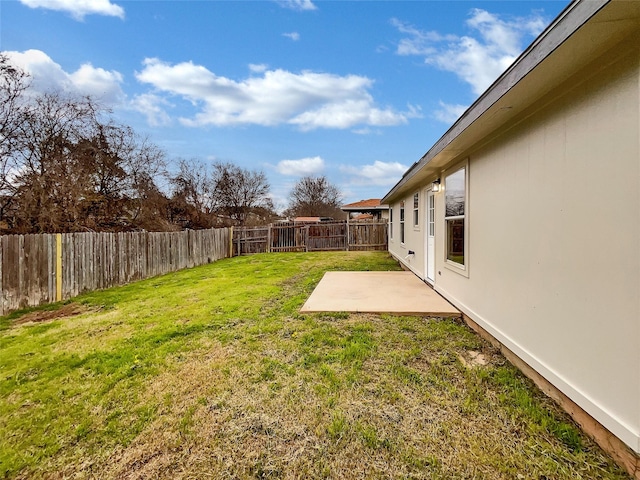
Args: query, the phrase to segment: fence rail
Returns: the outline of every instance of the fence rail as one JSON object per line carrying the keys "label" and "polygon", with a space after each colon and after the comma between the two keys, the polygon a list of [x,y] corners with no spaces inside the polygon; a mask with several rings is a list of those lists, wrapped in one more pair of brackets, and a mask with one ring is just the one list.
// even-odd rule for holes
{"label": "fence rail", "polygon": [[354,223],[339,222],[335,223],[299,224],[274,224],[267,227],[247,228],[235,228],[233,236],[233,255],[239,255],[269,252],[315,251],[328,250],[387,250],[387,222],[374,223],[370,222]]}
{"label": "fence rail", "polygon": [[0,316],[17,309],[71,298],[82,292],[105,288],[211,262],[231,255],[231,228],[174,232],[81,233],[60,234],[14,235],[0,237]]}

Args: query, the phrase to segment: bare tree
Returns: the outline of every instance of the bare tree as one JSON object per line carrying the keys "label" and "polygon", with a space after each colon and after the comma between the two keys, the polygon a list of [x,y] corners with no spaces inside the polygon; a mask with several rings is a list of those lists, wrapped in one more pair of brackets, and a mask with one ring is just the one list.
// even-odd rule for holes
{"label": "bare tree", "polygon": [[132,222],[132,227],[150,231],[170,231],[181,230],[180,226],[171,221],[171,202],[161,190],[152,177],[141,177],[138,182],[137,189],[137,202],[139,207],[136,211],[136,215],[135,222]]}
{"label": "bare tree", "polygon": [[89,97],[78,98],[55,91],[31,97],[24,110],[20,124],[13,134],[17,140],[11,154],[12,174],[7,183],[13,191],[11,210],[3,210],[4,229],[14,233],[60,232],[86,230],[123,230],[137,228],[149,191],[158,199],[155,180],[163,174],[165,166],[165,153],[147,139],[138,135],[129,127],[103,120],[108,111]]}
{"label": "bare tree", "polygon": [[8,56],[0,52],[0,222],[5,221],[5,211],[11,203],[16,193],[16,189],[13,180],[18,170],[14,155],[19,146],[21,138],[18,133],[26,112],[25,93],[29,85],[29,77],[26,72],[10,64]]}
{"label": "bare tree", "polygon": [[206,164],[194,159],[190,160],[181,159],[178,165],[178,172],[169,178],[173,188],[171,199],[171,220],[186,228],[207,228],[216,224],[213,215],[213,189],[212,176]]}
{"label": "bare tree", "polygon": [[[0,233],[28,233],[134,229],[171,230],[185,226],[182,222],[170,223],[175,217],[176,203],[167,198],[158,183],[166,177],[166,155],[159,147],[127,126],[114,123],[110,118],[108,110],[89,97],[81,98],[57,92],[38,94],[29,90],[29,75],[10,64],[8,56],[0,53]],[[178,175],[170,179],[174,197],[181,197],[191,217],[189,226],[199,228],[215,225],[214,205],[242,224],[251,209],[269,208],[268,185],[263,174],[242,170],[232,165],[218,166],[214,171],[221,174],[215,182],[213,173],[197,162],[181,161]]]}
{"label": "bare tree", "polygon": [[101,124],[97,124],[95,133],[89,138],[84,138],[77,142],[71,152],[71,160],[74,170],[81,173],[81,181],[74,189],[74,195],[80,202],[81,213],[83,222],[87,228],[100,229],[111,227],[120,223],[123,208],[126,200],[122,194],[123,186],[127,180],[125,171],[121,164],[121,160],[114,151],[109,141],[110,128]]}
{"label": "bare tree", "polygon": [[29,232],[43,232],[66,231],[79,224],[81,212],[76,191],[82,190],[86,182],[86,178],[76,164],[74,156],[77,146],[83,139],[88,138],[97,121],[95,108],[89,99],[79,99],[68,97],[58,93],[47,93],[35,98],[29,105],[16,135],[21,143],[14,153],[15,169],[13,184],[16,189],[16,195],[20,197],[18,215],[21,220],[19,230]]}
{"label": "bare tree", "polygon": [[219,162],[214,165],[212,181],[213,188],[212,195],[215,207],[219,212],[241,225],[245,225],[251,213],[255,214],[260,210],[273,212],[273,203],[269,196],[270,186],[264,172],[247,170],[230,163],[223,163]]}
{"label": "bare tree", "polygon": [[342,196],[338,188],[330,183],[325,176],[313,177],[309,176],[305,176],[298,181],[294,186],[290,194],[290,201],[289,206],[285,213],[289,216],[295,217],[300,216],[320,216],[337,218],[341,218],[345,215],[339,208],[342,200]]}
{"label": "bare tree", "polygon": [[108,144],[109,144],[125,175],[125,180],[121,185],[121,195],[127,199],[127,220],[133,227],[143,221],[142,216],[152,210],[160,208],[160,204],[155,207],[146,204],[153,198],[160,200],[158,196],[160,192],[157,183],[161,178],[166,177],[166,153],[146,136],[140,136],[131,128],[127,126],[111,126]]}

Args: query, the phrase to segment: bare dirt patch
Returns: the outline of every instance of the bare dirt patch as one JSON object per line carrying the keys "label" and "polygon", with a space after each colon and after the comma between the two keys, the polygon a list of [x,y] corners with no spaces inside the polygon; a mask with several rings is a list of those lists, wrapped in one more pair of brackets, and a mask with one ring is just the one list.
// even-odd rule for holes
{"label": "bare dirt patch", "polygon": [[20,325],[30,323],[39,323],[51,321],[61,318],[76,316],[91,311],[91,309],[83,305],[76,303],[69,303],[55,310],[48,310],[34,311],[21,316],[12,321],[14,325]]}
{"label": "bare dirt patch", "polygon": [[458,354],[458,358],[463,365],[468,368],[479,367],[485,366],[489,364],[490,360],[486,354],[476,351],[470,350],[466,352],[465,351],[466,355]]}

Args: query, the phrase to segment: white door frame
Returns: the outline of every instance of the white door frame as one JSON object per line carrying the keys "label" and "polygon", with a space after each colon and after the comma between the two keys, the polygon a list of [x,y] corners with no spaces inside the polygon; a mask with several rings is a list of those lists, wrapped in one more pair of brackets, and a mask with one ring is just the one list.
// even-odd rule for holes
{"label": "white door frame", "polygon": [[424,238],[425,264],[424,268],[425,274],[425,280],[429,283],[433,285],[435,281],[435,199],[435,195],[431,188],[428,188],[425,197],[425,214],[424,219],[425,231]]}

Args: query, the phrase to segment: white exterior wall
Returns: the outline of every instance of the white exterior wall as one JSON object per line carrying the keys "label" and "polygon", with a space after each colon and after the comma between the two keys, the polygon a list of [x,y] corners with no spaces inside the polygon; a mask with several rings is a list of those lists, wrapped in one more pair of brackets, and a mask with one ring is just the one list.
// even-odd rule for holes
{"label": "white exterior wall", "polygon": [[[436,289],[633,449],[640,453],[640,84],[637,46],[631,46],[626,54],[611,66],[609,57],[594,62],[595,75],[587,80],[576,76],[570,89],[480,150],[469,153],[469,201],[467,206],[469,235],[468,278],[447,267],[444,260],[444,192],[436,195]],[[402,257],[395,226],[394,242],[389,248],[398,257]],[[415,240],[409,225],[407,246]]]}
{"label": "white exterior wall", "polygon": [[[424,279],[425,254],[424,241],[424,234],[426,227],[426,189],[422,187],[413,191],[408,195],[402,199],[398,199],[395,203],[389,206],[393,211],[393,236],[389,241],[389,252],[405,266],[419,277]],[[401,244],[400,237],[400,204],[403,199],[405,202],[405,242]],[[414,193],[419,193],[419,225],[414,228],[413,221],[413,203]],[[414,255],[409,255],[409,251],[415,252]]]}

